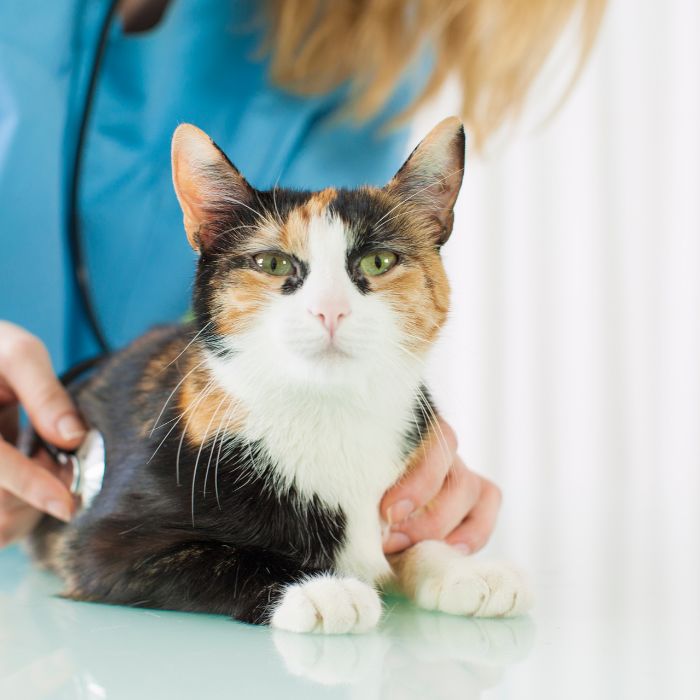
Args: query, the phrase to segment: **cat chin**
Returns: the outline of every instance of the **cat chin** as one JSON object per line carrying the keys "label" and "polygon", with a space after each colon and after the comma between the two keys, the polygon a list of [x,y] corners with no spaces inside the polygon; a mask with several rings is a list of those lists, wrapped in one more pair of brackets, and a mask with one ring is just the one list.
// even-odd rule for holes
{"label": "cat chin", "polygon": [[311,387],[320,387],[327,385],[334,387],[356,385],[358,377],[364,376],[372,366],[372,354],[365,349],[354,347],[350,351],[340,343],[314,342],[291,342],[277,339],[274,351],[264,350],[262,344],[257,344],[257,351],[250,349],[259,361],[261,369],[267,374],[274,376],[277,381],[295,384],[305,384]]}
{"label": "cat chin", "polygon": [[296,395],[298,391],[302,395],[309,393],[318,397],[334,395],[355,395],[368,381],[368,359],[338,351],[302,352],[288,348],[277,348],[276,352],[239,352],[229,360],[207,356],[209,367],[220,386],[231,394],[246,398],[254,398],[264,393],[278,394],[281,398],[290,390]]}
{"label": "cat chin", "polygon": [[326,348],[320,351],[309,353],[294,353],[294,359],[287,364],[287,378],[291,381],[319,387],[331,387],[354,386],[357,381],[357,375],[362,375],[366,364],[359,358],[336,348]]}

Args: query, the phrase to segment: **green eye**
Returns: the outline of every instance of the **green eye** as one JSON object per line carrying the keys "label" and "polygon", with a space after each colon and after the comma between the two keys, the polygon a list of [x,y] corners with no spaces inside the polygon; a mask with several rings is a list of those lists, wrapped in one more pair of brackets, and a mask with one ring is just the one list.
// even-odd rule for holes
{"label": "green eye", "polygon": [[395,253],[387,250],[379,250],[371,253],[363,257],[360,261],[360,268],[367,276],[375,276],[383,274],[393,267],[397,262],[397,257]]}
{"label": "green eye", "polygon": [[257,266],[263,271],[269,274],[277,276],[288,276],[294,273],[294,266],[290,258],[280,253],[268,252],[256,254],[254,260]]}

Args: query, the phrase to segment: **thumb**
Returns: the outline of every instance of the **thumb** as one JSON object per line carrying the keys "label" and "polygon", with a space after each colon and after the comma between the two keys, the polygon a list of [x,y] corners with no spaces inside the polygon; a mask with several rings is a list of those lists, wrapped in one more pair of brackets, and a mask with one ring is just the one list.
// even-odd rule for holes
{"label": "thumb", "polygon": [[72,400],[54,373],[47,350],[39,340],[30,334],[14,326],[12,337],[0,344],[0,377],[11,389],[27,413],[33,426],[42,437],[50,443],[64,449],[73,449],[79,445],[85,434],[85,427]]}

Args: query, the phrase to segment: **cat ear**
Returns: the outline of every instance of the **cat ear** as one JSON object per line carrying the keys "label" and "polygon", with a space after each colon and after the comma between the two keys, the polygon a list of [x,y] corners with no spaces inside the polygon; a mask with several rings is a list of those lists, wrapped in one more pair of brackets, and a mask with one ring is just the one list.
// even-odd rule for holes
{"label": "cat ear", "polygon": [[238,205],[248,206],[254,192],[252,188],[219,148],[205,132],[190,124],[182,124],[175,130],[172,141],[172,174],[175,191],[184,215],[184,225],[190,245],[198,252],[212,244],[217,232],[215,222]]}
{"label": "cat ear", "polygon": [[438,124],[417,146],[386,188],[403,202],[409,203],[421,211],[430,219],[436,222],[438,226],[436,244],[443,245],[451,234],[454,219],[453,210],[462,183],[465,155],[465,137],[463,125],[457,117],[449,117]]}

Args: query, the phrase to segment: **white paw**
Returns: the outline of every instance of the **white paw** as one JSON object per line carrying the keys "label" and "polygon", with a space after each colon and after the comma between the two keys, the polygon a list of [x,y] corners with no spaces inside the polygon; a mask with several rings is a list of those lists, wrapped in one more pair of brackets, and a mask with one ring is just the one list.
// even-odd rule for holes
{"label": "white paw", "polygon": [[343,578],[328,576],[319,576],[288,587],[271,618],[271,625],[276,628],[296,632],[317,632],[329,634],[364,632],[376,627],[381,615],[381,603],[377,592],[365,583],[353,578]]}
{"label": "white paw", "polygon": [[526,612],[530,606],[530,597],[523,577],[513,568],[504,564],[474,562],[466,556],[452,559],[442,571],[427,575],[417,584],[415,596],[417,604],[426,609],[436,610],[455,615],[462,615],[478,617],[508,617],[520,615]]}

